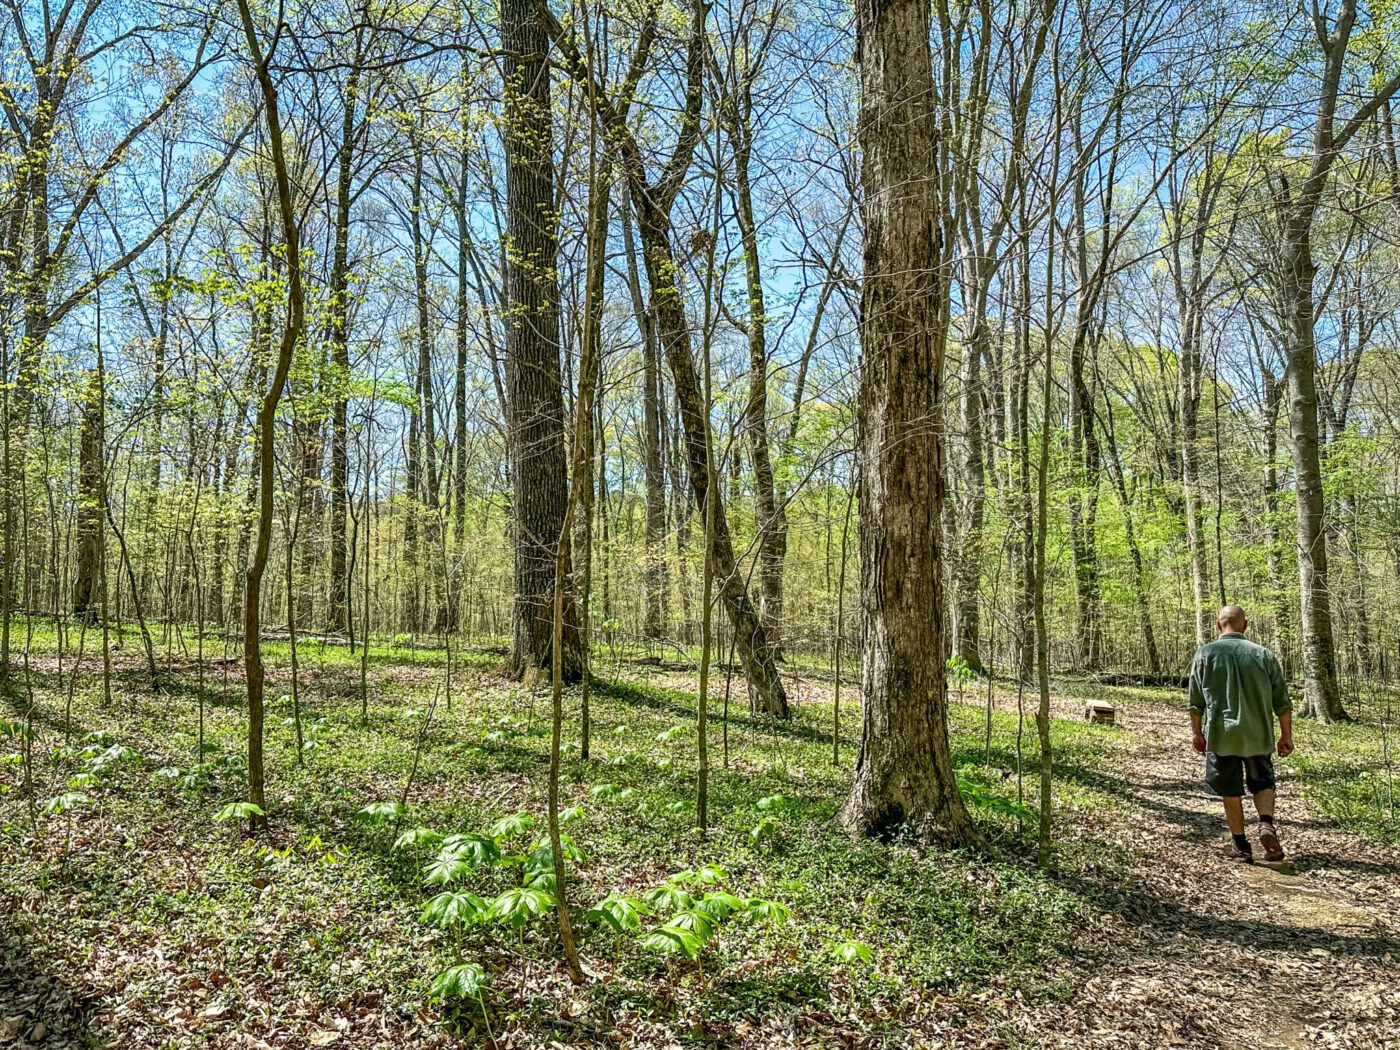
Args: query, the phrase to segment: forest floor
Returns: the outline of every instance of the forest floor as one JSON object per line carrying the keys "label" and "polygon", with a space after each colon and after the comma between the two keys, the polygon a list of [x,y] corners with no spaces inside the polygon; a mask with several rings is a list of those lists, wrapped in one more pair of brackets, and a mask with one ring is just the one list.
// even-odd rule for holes
{"label": "forest floor", "polygon": [[[833,766],[831,681],[793,676],[794,722],[785,726],[734,715],[723,733],[723,674],[712,698],[711,834],[694,833],[694,676],[602,661],[592,703],[593,749],[587,760],[570,748],[560,789],[582,857],[569,865],[575,914],[613,891],[636,897],[665,884],[782,904],[720,923],[696,962],[657,956],[633,933],[577,922],[587,982],[574,988],[561,965],[551,916],[514,931],[483,925],[456,939],[421,921],[434,847],[393,848],[396,827],[355,819],[367,804],[409,798],[403,827],[479,834],[513,812],[533,815],[534,829],[493,829],[505,853],[528,855],[543,825],[549,701],[502,681],[492,653],[466,653],[454,671],[453,706],[424,721],[444,671],[441,651],[374,649],[367,723],[361,720],[358,664],[342,649],[311,644],[301,654],[302,763],[298,765],[292,702],[279,698],[267,721],[270,832],[259,838],[214,814],[243,795],[241,683],[231,662],[207,671],[204,696],[206,763],[194,766],[200,693],[187,665],[169,693],[152,695],[122,653],[114,706],[100,707],[91,648],[77,681],[41,639],[30,662],[37,804],[69,794],[65,813],[34,813],[23,793],[23,766],[11,759],[0,771],[0,1048],[67,1048],[564,1046],[669,1047],[1400,1046],[1400,859],[1379,726],[1299,726],[1297,757],[1280,764],[1280,824],[1290,861],[1283,871],[1229,861],[1218,803],[1204,794],[1178,695],[1063,678],[1055,684],[1055,866],[1047,873],[1033,867],[1035,738],[1028,697],[997,682],[989,719],[985,683],[972,685],[952,710],[955,757],[965,794],[989,841],[980,855],[920,850],[906,843],[851,843],[831,822],[850,780],[859,722],[849,687],[843,692],[841,762]],[[429,992],[434,975],[461,958],[479,961],[490,979],[483,1005],[435,1001]],[[518,867],[482,865],[464,886],[487,897],[519,884]],[[1109,699],[1118,708],[1115,727],[1082,722],[1085,699]],[[272,696],[287,688],[286,647],[271,646]],[[569,692],[566,739],[577,742],[578,696]],[[29,707],[24,689],[0,708],[8,719]]]}

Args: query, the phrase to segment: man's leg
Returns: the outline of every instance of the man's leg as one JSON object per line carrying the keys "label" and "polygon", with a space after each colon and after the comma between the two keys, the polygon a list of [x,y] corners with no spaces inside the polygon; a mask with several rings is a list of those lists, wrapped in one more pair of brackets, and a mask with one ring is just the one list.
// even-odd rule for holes
{"label": "man's leg", "polygon": [[1273,818],[1275,810],[1275,789],[1269,788],[1257,792],[1253,796],[1253,801],[1256,811],[1261,818]]}
{"label": "man's leg", "polygon": [[1237,859],[1252,860],[1252,849],[1244,832],[1244,815],[1242,803],[1245,785],[1244,770],[1244,760],[1241,756],[1223,755],[1208,752],[1206,758],[1206,786],[1221,798],[1223,804]]}
{"label": "man's leg", "polygon": [[1227,796],[1222,799],[1229,828],[1232,836],[1244,836],[1245,822],[1241,796]]}
{"label": "man's leg", "polygon": [[1272,862],[1282,861],[1285,856],[1274,823],[1276,795],[1274,773],[1270,755],[1252,757],[1246,760],[1246,784],[1251,794],[1260,820],[1259,831],[1260,842],[1265,852],[1265,859]]}

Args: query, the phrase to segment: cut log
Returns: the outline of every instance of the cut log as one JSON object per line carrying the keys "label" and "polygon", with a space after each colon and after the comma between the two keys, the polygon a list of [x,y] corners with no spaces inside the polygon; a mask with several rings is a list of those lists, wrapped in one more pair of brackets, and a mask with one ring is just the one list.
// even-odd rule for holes
{"label": "cut log", "polygon": [[1115,709],[1113,705],[1104,701],[1096,700],[1086,701],[1085,710],[1085,719],[1090,722],[1111,725],[1115,724]]}

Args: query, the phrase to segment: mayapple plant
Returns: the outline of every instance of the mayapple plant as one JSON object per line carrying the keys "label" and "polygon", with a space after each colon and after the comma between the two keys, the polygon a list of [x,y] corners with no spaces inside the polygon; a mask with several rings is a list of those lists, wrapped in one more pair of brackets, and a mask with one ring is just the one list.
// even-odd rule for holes
{"label": "mayapple plant", "polygon": [[489,1016],[484,999],[484,993],[489,981],[484,969],[476,962],[464,962],[451,967],[436,976],[430,986],[430,995],[435,999],[446,1004],[474,999],[481,1010],[490,1045],[495,1047],[496,1043],[489,1021]]}

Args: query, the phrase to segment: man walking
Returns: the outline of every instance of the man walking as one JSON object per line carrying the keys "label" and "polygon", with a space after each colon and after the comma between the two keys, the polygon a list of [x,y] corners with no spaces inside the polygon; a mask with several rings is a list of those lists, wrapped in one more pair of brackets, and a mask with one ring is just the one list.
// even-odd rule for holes
{"label": "man walking", "polygon": [[1247,787],[1259,817],[1259,839],[1267,861],[1281,861],[1284,856],[1274,821],[1275,798],[1273,718],[1278,715],[1280,732],[1276,750],[1282,759],[1292,754],[1291,701],[1282,669],[1273,652],[1244,638],[1248,623],[1243,608],[1234,604],[1224,606],[1216,617],[1220,638],[1200,647],[1194,657],[1189,680],[1189,698],[1194,750],[1206,756],[1205,784],[1222,799],[1233,843],[1232,856],[1249,863],[1253,860],[1253,849],[1246,836],[1242,797]]}

